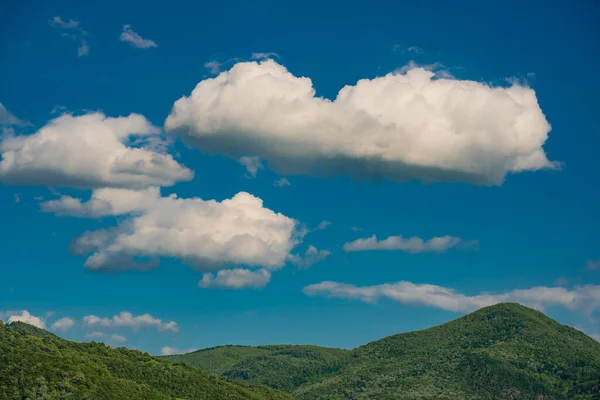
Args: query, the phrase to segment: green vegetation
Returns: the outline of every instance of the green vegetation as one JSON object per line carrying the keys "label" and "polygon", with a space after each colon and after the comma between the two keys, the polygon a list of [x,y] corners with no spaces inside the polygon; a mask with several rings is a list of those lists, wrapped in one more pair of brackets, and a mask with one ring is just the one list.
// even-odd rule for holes
{"label": "green vegetation", "polygon": [[0,399],[96,399],[100,400],[113,399],[211,399],[270,399],[275,400],[291,398],[286,394],[264,387],[242,383],[236,383],[185,364],[162,361],[140,351],[123,348],[114,349],[99,343],[78,343],[64,340],[51,333],[23,323],[16,323],[5,326],[0,320]]}
{"label": "green vegetation", "polygon": [[600,343],[573,328],[560,324],[537,311],[512,303],[506,303],[485,308],[446,324],[425,330],[395,335],[365,345],[351,351],[305,346],[262,346],[258,347],[228,346],[202,350],[184,355],[164,357],[173,361],[183,361],[240,381],[264,384],[287,391],[300,399],[455,399],[471,400],[520,399],[526,400],[600,399]]}

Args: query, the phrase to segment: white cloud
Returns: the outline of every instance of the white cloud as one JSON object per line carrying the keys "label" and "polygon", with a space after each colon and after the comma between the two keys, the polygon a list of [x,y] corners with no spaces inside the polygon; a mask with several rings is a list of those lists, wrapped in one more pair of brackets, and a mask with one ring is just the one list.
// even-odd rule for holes
{"label": "white cloud", "polygon": [[600,286],[592,285],[577,286],[570,290],[560,287],[535,287],[528,289],[519,289],[497,294],[483,293],[472,295],[462,294],[453,289],[435,285],[425,284],[417,284],[405,281],[371,286],[359,286],[329,281],[307,286],[303,289],[303,293],[310,296],[323,296],[333,298],[341,298],[358,300],[371,303],[383,298],[397,301],[404,304],[428,306],[456,312],[469,312],[479,308],[503,302],[516,302],[540,309],[552,306],[561,306],[571,310],[576,310],[589,315],[600,309]]}
{"label": "white cloud", "polygon": [[143,314],[135,317],[131,312],[122,311],[122,312],[110,318],[103,318],[93,315],[88,315],[83,318],[83,323],[85,327],[90,328],[96,327],[115,328],[129,328],[135,331],[145,328],[154,328],[160,331],[167,331],[178,332],[179,328],[176,322],[172,321],[168,322],[164,322],[160,319],[156,318],[149,314]]}
{"label": "white cloud", "polygon": [[[137,188],[155,185],[170,186],[178,181],[189,180],[193,177],[193,172],[176,162],[171,155],[157,153],[145,145],[146,141],[159,135],[160,131],[141,115],[133,114],[126,117],[111,118],[99,113],[93,113],[80,116],[64,115],[52,120],[45,126],[33,134],[4,137],[0,143],[0,180],[7,184],[65,186],[89,188],[106,187],[124,187]],[[133,137],[139,140],[135,143],[130,142]]]}
{"label": "white cloud", "polygon": [[290,186],[291,184],[288,179],[284,178],[280,178],[273,183],[273,186],[277,187],[281,187]]}
{"label": "white cloud", "polygon": [[319,230],[323,230],[327,228],[331,223],[330,221],[323,221],[318,225],[317,229]]}
{"label": "white cloud", "polygon": [[59,16],[55,16],[51,21],[51,25],[55,27],[63,28],[64,29],[77,29],[79,26],[79,22],[75,20],[71,19],[68,21],[63,21],[61,17]]}
{"label": "white cloud", "polygon": [[596,260],[588,260],[586,266],[588,270],[600,270],[600,259]]}
{"label": "white cloud", "polygon": [[245,167],[251,178],[255,178],[257,174],[258,170],[262,170],[264,168],[261,161],[259,157],[242,156],[238,161],[241,165]]}
{"label": "white cloud", "polygon": [[203,278],[199,283],[199,287],[204,288],[235,289],[252,288],[262,288],[270,281],[271,273],[265,269],[254,271],[246,269],[237,268],[237,269],[220,270],[216,274],[208,273],[203,274]]}
{"label": "white cloud", "polygon": [[432,79],[435,73],[416,66],[403,73],[391,73],[382,77],[361,80],[354,86],[345,86],[333,101],[316,96],[310,78],[294,76],[272,59],[259,62],[236,63],[230,70],[200,82],[189,96],[177,100],[165,123],[167,129],[181,134],[186,141],[203,149],[236,158],[245,154],[251,154],[269,162],[269,166],[283,174],[330,175],[344,173],[359,179],[390,179],[396,181],[419,179],[426,182],[457,181],[486,185],[500,185],[507,173],[559,167],[547,159],[543,149],[550,127],[538,104],[535,92],[530,88],[516,85],[506,88],[489,86],[478,82],[453,79]]}
{"label": "white cloud", "polygon": [[168,355],[181,354],[181,351],[175,348],[167,346],[161,348],[161,355]]}
{"label": "white cloud", "polygon": [[348,252],[374,250],[397,250],[412,253],[435,252],[441,253],[455,247],[466,248],[478,248],[478,241],[467,241],[457,237],[449,236],[435,237],[426,241],[418,237],[405,238],[401,235],[395,236],[391,236],[383,240],[378,241],[375,235],[368,238],[363,238],[350,242],[344,244],[344,250]]}
{"label": "white cloud", "polygon": [[215,60],[211,60],[213,61],[206,62],[204,65],[205,68],[209,69],[210,72],[215,75],[221,72],[222,63]]}
{"label": "white cloud", "polygon": [[309,245],[306,251],[303,256],[295,254],[290,256],[290,261],[300,267],[307,268],[317,263],[326,259],[331,253],[329,250],[318,250],[314,245]]}
{"label": "white cloud", "polygon": [[64,317],[54,322],[51,326],[51,330],[65,332],[69,330],[75,325],[75,321],[72,319],[68,317]]}
{"label": "white cloud", "polygon": [[597,341],[600,342],[600,334],[591,334],[590,336]]}
{"label": "white cloud", "polygon": [[91,197],[88,201],[82,203],[82,199],[63,195],[59,199],[46,201],[40,204],[43,212],[50,212],[62,216],[71,216],[87,218],[92,218],[105,216],[109,215],[114,216],[147,209],[159,200],[160,196],[159,188],[151,187],[149,189],[137,190],[106,188],[93,190]]}
{"label": "white cloud", "polygon": [[14,196],[14,201],[16,204],[20,203],[21,200],[20,197],[19,193],[15,193]]}
{"label": "white cloud", "polygon": [[412,52],[416,54],[423,54],[424,52],[425,51],[421,48],[416,46],[409,46],[407,50],[408,52]]}
{"label": "white cloud", "polygon": [[7,110],[5,106],[0,102],[0,125],[17,126],[22,127],[31,125],[30,123],[25,121],[21,120]]}
{"label": "white cloud", "polygon": [[280,58],[279,54],[275,52],[255,52],[251,54],[251,58],[254,60],[260,60],[272,58]]}
{"label": "white cloud", "polygon": [[45,323],[43,318],[32,315],[27,310],[23,310],[23,311],[19,313],[17,312],[6,315],[5,318],[8,318],[8,323],[17,322],[23,322],[34,326],[41,329],[45,329]]}
{"label": "white cloud", "polygon": [[[220,202],[195,198],[181,199],[174,196],[155,198],[153,193],[147,192],[152,199],[138,203],[124,202],[118,206],[112,205],[111,210],[139,207],[139,211],[133,214],[116,228],[86,232],[73,242],[72,251],[78,254],[91,254],[84,265],[91,270],[114,270],[140,267],[133,260],[138,257],[165,257],[180,258],[184,262],[206,271],[229,265],[244,265],[261,266],[273,269],[283,266],[290,251],[301,239],[302,233],[296,231],[297,221],[263,207],[262,200],[245,192],[241,192]],[[119,191],[105,192],[102,201],[111,204],[113,198],[122,201]],[[76,202],[75,210],[81,209]],[[84,210],[92,208],[83,206]]]}
{"label": "white cloud", "polygon": [[62,36],[66,37],[78,42],[78,46],[77,53],[79,57],[89,54],[89,47],[86,38],[87,32],[80,27],[80,22],[72,19],[68,21],[63,20],[60,16],[56,16],[50,20],[50,25],[55,28],[59,29],[63,31]]}
{"label": "white cloud", "polygon": [[131,25],[123,25],[123,31],[120,36],[120,41],[129,43],[131,45],[138,48],[148,48],[157,47],[157,45],[154,41],[142,38],[142,37],[132,29]]}
{"label": "white cloud", "polygon": [[101,332],[95,331],[97,332],[92,332],[85,335],[86,338],[95,339],[103,339],[109,342],[122,343],[123,343],[128,340],[127,339],[127,338],[121,335],[117,334],[112,334],[110,335],[103,332]]}

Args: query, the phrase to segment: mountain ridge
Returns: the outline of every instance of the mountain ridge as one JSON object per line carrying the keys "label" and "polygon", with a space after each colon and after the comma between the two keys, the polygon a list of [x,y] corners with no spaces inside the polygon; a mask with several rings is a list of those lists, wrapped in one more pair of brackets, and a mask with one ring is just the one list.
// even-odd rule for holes
{"label": "mountain ridge", "polygon": [[300,399],[428,399],[432,398],[491,399],[600,399],[600,343],[576,329],[559,323],[536,310],[514,303],[501,303],[481,309],[449,322],[427,329],[391,335],[349,350],[298,345],[237,346],[204,349],[185,355],[169,356],[164,358],[189,363],[232,379],[263,384],[290,393]]}

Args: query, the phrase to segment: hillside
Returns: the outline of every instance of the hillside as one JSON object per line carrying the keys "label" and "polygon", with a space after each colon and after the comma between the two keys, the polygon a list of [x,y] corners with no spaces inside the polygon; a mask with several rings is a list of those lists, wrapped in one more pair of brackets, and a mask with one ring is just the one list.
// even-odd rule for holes
{"label": "hillside", "polygon": [[139,351],[122,348],[114,349],[99,343],[77,343],[62,339],[46,331],[21,323],[5,325],[0,321],[0,399],[174,399],[266,399],[277,400],[291,398],[286,394],[264,387],[242,383],[235,383],[185,364],[174,364],[157,359]]}
{"label": "hillside", "polygon": [[425,330],[395,335],[367,344],[351,351],[305,346],[220,347],[177,356],[176,361],[185,361],[234,379],[267,385],[285,390],[301,399],[468,399],[476,400],[509,399],[600,399],[600,344],[580,331],[560,324],[539,312],[514,303],[506,303],[485,308],[451,322]]}

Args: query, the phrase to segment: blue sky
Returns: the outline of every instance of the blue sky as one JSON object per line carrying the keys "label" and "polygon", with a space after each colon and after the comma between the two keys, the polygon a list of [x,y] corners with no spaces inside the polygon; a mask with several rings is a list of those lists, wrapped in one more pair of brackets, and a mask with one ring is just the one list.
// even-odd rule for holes
{"label": "blue sky", "polygon": [[[53,329],[72,340],[100,340],[157,353],[226,344],[308,343],[349,348],[394,333],[433,326],[497,301],[518,301],[541,309],[560,321],[599,336],[600,286],[600,190],[596,152],[600,144],[597,94],[600,84],[589,71],[600,62],[598,5],[587,1],[523,2],[399,3],[306,2],[294,8],[279,2],[210,4],[121,1],[94,5],[73,1],[39,2],[34,8],[10,0],[0,13],[0,122],[3,134],[0,146],[0,251],[0,318],[20,317],[50,327],[61,318],[70,318]],[[90,250],[89,239],[103,239]]]}

